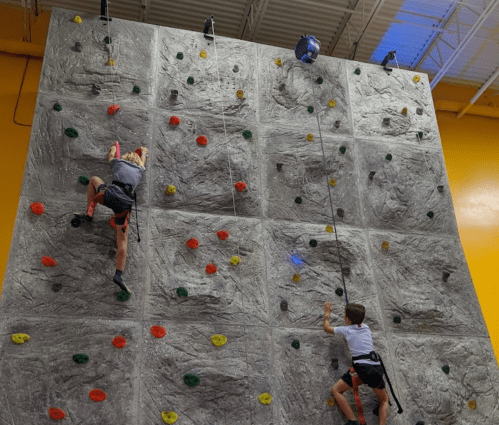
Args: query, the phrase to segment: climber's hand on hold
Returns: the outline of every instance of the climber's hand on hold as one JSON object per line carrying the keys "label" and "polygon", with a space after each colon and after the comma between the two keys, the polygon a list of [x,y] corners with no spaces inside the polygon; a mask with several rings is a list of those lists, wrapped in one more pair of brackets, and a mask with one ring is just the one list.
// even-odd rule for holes
{"label": "climber's hand on hold", "polygon": [[115,145],[114,145],[109,148],[109,149],[107,157],[107,161],[109,162],[114,158],[115,158],[117,150]]}
{"label": "climber's hand on hold", "polygon": [[142,162],[144,166],[146,166],[145,165],[149,151],[148,150],[146,147],[141,147],[142,154],[141,157]]}
{"label": "climber's hand on hold", "polygon": [[324,311],[327,316],[329,316],[331,314],[332,310],[332,305],[328,302],[327,301],[324,305]]}

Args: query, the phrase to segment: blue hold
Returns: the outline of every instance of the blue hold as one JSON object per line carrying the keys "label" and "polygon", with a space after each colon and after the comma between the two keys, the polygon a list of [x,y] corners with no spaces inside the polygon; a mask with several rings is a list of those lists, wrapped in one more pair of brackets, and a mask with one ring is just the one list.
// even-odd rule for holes
{"label": "blue hold", "polygon": [[305,63],[313,63],[316,59],[319,53],[320,47],[320,42],[313,36],[303,35],[294,50],[297,59]]}
{"label": "blue hold", "polygon": [[303,260],[297,256],[296,255],[292,255],[292,262],[296,265],[301,265],[303,262]]}

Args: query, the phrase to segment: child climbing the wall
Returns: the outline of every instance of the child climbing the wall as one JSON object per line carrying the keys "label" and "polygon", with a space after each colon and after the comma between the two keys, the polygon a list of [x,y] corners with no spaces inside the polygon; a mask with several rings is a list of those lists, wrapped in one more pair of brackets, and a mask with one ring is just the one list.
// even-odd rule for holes
{"label": "child climbing the wall", "polygon": [[[352,358],[353,368],[362,382],[372,388],[380,404],[379,409],[379,425],[385,425],[387,418],[389,401],[383,378],[383,369],[378,361],[372,359],[376,359],[373,347],[372,336],[369,327],[362,323],[365,316],[365,308],[363,305],[350,303],[345,306],[344,319],[347,326],[333,327],[329,321],[332,310],[331,304],[328,301],[324,306],[325,315],[323,328],[325,332],[344,336],[347,342]],[[348,402],[343,393],[353,388],[352,376],[348,370],[335,384],[332,389],[332,393],[339,407],[348,420],[347,425],[359,425]]]}
{"label": "child climbing the wall", "polygon": [[90,179],[87,192],[87,214],[74,214],[77,219],[84,220],[88,222],[92,221],[92,213],[89,213],[89,207],[97,194],[103,194],[103,204],[113,210],[116,213],[115,220],[117,235],[117,245],[116,270],[113,280],[121,289],[129,293],[132,293],[123,280],[123,276],[126,260],[127,252],[128,228],[125,223],[133,205],[133,200],[136,188],[142,179],[148,154],[148,148],[142,147],[134,152],[129,152],[122,156],[121,159],[117,158],[117,142],[108,150],[107,159],[112,167],[113,179],[110,185],[105,184],[101,178],[94,176]]}

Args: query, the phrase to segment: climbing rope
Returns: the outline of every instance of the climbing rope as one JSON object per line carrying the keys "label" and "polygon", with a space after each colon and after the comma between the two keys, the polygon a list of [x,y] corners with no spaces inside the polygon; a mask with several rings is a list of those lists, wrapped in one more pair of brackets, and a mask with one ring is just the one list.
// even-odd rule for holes
{"label": "climbing rope", "polygon": [[[114,51],[111,34],[111,21],[109,15],[109,2],[110,1],[106,0],[106,17],[108,34],[107,41],[109,41],[110,48],[108,51],[108,60],[112,58],[111,52]],[[113,99],[113,104],[116,104],[116,99],[113,86],[115,81],[114,76],[115,78],[114,68],[117,65],[111,66],[111,74],[112,78],[111,91]],[[113,120],[115,128],[116,137],[118,133],[117,129],[117,125],[115,115],[117,114],[113,114]]]}
{"label": "climbing rope", "polygon": [[343,269],[342,262],[339,245],[338,234],[338,230],[335,221],[334,214],[334,210],[331,191],[328,174],[327,167],[325,152],[324,148],[319,115],[320,109],[315,92],[315,87],[314,80],[312,76],[311,68],[309,68],[310,77],[312,82],[312,86],[313,98],[316,111],[316,116],[318,127],[321,146],[323,158],[323,163],[330,204],[331,210],[335,236],[337,249],[339,260],[341,276],[344,290],[345,300],[346,304],[349,304],[348,298]]}

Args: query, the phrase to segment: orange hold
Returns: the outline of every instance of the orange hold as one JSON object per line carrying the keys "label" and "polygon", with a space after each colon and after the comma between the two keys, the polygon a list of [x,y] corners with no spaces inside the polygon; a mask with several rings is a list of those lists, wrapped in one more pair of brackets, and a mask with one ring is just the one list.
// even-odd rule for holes
{"label": "orange hold", "polygon": [[104,401],[107,397],[106,393],[102,390],[98,389],[94,389],[89,392],[89,397],[95,402],[100,402]]}
{"label": "orange hold", "polygon": [[50,417],[54,420],[60,420],[64,419],[66,415],[64,411],[62,409],[56,408],[50,408],[48,411]]}
{"label": "orange hold", "polygon": [[157,338],[161,338],[165,336],[166,335],[166,331],[163,327],[159,326],[152,326],[150,330],[151,330],[152,335]]}
{"label": "orange hold", "polygon": [[186,243],[187,246],[192,249],[196,249],[199,245],[199,243],[197,239],[194,238],[190,238]]}
{"label": "orange hold", "polygon": [[213,274],[217,272],[217,268],[213,263],[212,265],[211,263],[206,266],[206,273],[209,274]]}
{"label": "orange hold", "polygon": [[206,136],[203,135],[199,136],[196,140],[196,141],[198,144],[203,146],[207,144],[208,141]]}
{"label": "orange hold", "polygon": [[181,122],[180,118],[176,116],[172,116],[169,121],[172,126],[176,126],[180,124]]}
{"label": "orange hold", "polygon": [[116,104],[113,104],[109,106],[108,110],[108,114],[113,115],[119,111],[120,110],[120,106]]}
{"label": "orange hold", "polygon": [[218,237],[222,240],[226,240],[229,236],[230,235],[228,231],[222,230],[221,230],[216,233]]}
{"label": "orange hold", "polygon": [[43,214],[44,210],[44,205],[38,202],[36,203],[32,203],[30,206],[30,207],[32,211],[35,215],[39,215]]}
{"label": "orange hold", "polygon": [[234,184],[235,187],[238,192],[241,192],[245,190],[247,186],[244,182],[241,181]]}
{"label": "orange hold", "polygon": [[42,263],[47,267],[53,267],[57,265],[57,262],[52,258],[47,256],[43,256],[42,259]]}
{"label": "orange hold", "polygon": [[117,348],[120,349],[125,347],[126,345],[126,338],[120,335],[121,336],[117,336],[112,340],[112,344]]}

